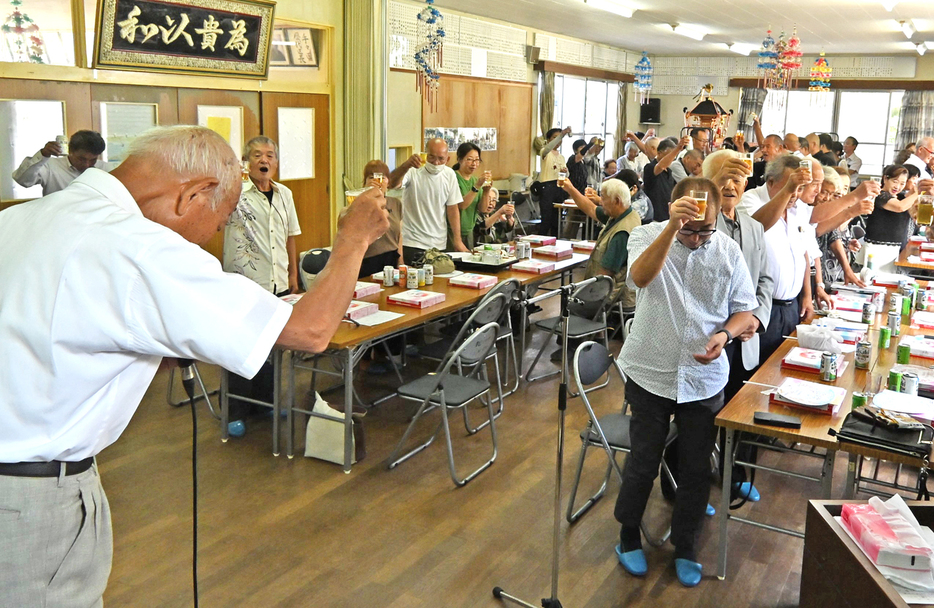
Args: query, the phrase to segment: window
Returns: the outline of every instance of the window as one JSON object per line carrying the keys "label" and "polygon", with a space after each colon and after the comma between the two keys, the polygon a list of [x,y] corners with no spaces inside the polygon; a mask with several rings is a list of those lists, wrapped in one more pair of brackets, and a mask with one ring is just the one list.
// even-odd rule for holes
{"label": "window", "polygon": [[769,91],[761,117],[763,132],[784,134],[790,132],[802,137],[812,132],[826,132],[837,136],[841,142],[851,135],[860,143],[856,152],[862,161],[861,175],[880,175],[885,165],[890,163],[897,152],[894,147],[903,95],[904,91],[835,91],[831,94],[819,94],[806,91]]}
{"label": "window", "polygon": [[554,119],[555,127],[563,128],[570,125],[572,132],[562,143],[560,151],[566,158],[572,155],[573,142],[579,139],[589,140],[594,137],[605,139],[605,145],[599,156],[602,162],[615,157],[615,132],[618,121],[618,106],[619,82],[559,75],[555,75],[555,104]]}

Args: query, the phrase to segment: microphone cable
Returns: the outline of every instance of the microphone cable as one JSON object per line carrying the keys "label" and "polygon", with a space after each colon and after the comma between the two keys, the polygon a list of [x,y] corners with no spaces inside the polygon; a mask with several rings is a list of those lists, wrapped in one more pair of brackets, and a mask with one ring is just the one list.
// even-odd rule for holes
{"label": "microphone cable", "polygon": [[182,383],[189,400],[192,418],[192,513],[193,517],[192,530],[192,575],[194,607],[198,608],[199,602],[197,567],[198,545],[198,505],[197,501],[198,493],[197,468],[197,421],[194,390],[195,373],[193,360],[179,358],[177,362],[181,372]]}

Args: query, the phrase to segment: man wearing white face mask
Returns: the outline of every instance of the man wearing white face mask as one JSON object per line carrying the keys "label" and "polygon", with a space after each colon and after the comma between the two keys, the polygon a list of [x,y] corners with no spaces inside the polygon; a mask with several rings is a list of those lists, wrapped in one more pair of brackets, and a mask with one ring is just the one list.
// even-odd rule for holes
{"label": "man wearing white face mask", "polygon": [[419,155],[414,155],[392,172],[389,183],[392,188],[400,187],[404,190],[403,199],[403,217],[402,226],[403,256],[405,264],[413,264],[429,249],[445,250],[447,242],[449,223],[455,251],[469,251],[461,239],[459,203],[463,201],[455,172],[446,165],[448,158],[447,144],[443,139],[435,138],[426,143],[426,156],[427,162],[423,163]]}

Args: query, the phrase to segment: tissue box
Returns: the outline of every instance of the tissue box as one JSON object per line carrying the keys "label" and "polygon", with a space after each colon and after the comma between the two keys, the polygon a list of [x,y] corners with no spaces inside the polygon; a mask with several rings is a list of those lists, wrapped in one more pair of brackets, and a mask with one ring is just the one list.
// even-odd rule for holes
{"label": "tissue box", "polygon": [[352,300],[344,317],[345,319],[354,320],[376,313],[379,309],[376,303],[365,302]]}
{"label": "tissue box", "polygon": [[449,279],[448,282],[451,285],[481,289],[493,286],[498,283],[498,279],[494,276],[486,275],[475,273],[466,273]]}
{"label": "tissue box", "polygon": [[363,282],[357,281],[353,295],[353,298],[360,298],[379,293],[381,288],[380,285],[369,282]]}

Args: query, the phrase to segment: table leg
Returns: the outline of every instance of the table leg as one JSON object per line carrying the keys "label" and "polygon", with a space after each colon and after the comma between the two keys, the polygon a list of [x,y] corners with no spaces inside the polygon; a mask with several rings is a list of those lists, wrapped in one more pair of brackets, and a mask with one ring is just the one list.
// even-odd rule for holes
{"label": "table leg", "polygon": [[856,491],[856,476],[859,457],[853,453],[848,453],[848,459],[846,480],[843,497],[845,499],[854,499]]}
{"label": "table leg", "polygon": [[733,447],[735,430],[726,427],[725,432],[725,445],[724,452],[721,456],[724,462],[723,471],[720,510],[719,548],[718,559],[718,580],[725,580],[727,561],[727,538],[732,479],[732,470],[734,459],[734,451]]}
{"label": "table leg", "polygon": [[280,436],[279,419],[281,393],[282,365],[282,351],[278,349],[274,349],[273,354],[274,391],[273,398],[273,455],[277,457],[280,455],[279,442]]}
{"label": "table leg", "polygon": [[523,287],[520,293],[520,345],[521,349],[518,354],[518,371],[517,369],[518,378],[523,379],[522,371],[524,367],[523,363],[526,350],[526,340],[527,336],[526,327],[528,320],[528,312],[527,308],[528,296],[528,291],[526,287]]}
{"label": "table leg", "polygon": [[343,469],[345,473],[350,473],[352,464],[353,454],[353,439],[352,426],[353,422],[352,418],[353,406],[353,349],[349,348],[345,349],[344,376],[344,392],[345,408],[344,431],[344,464]]}
{"label": "table leg", "polygon": [[221,367],[220,390],[221,412],[221,439],[225,444],[229,438],[228,424],[229,422],[229,391],[228,386],[229,372],[225,369]]}
{"label": "table leg", "polygon": [[294,415],[293,408],[295,401],[295,369],[294,362],[295,360],[294,353],[290,351],[289,355],[287,371],[287,389],[285,402],[287,409],[287,457],[290,459],[294,458]]}
{"label": "table leg", "polygon": [[833,471],[836,452],[835,450],[828,450],[824,460],[821,475],[821,481],[822,499],[829,500],[832,494]]}
{"label": "table leg", "polygon": [[557,233],[559,236],[563,234],[563,229],[562,231],[563,226],[564,210],[560,208],[558,210],[558,222]]}

